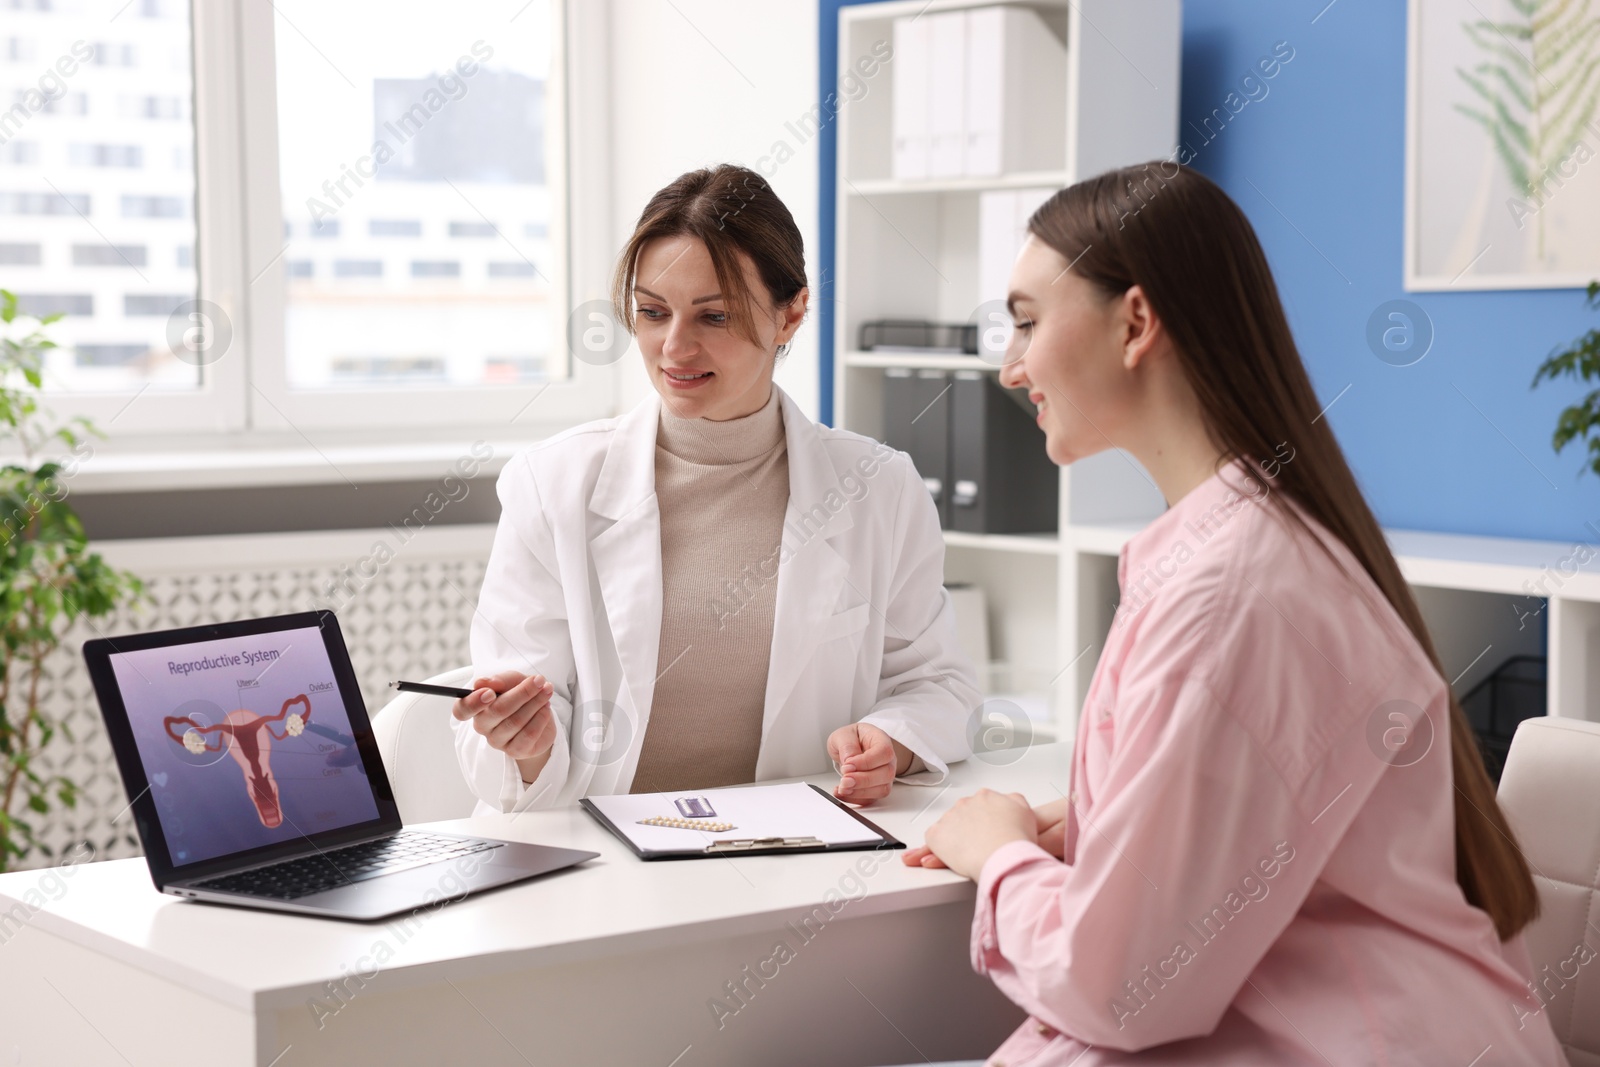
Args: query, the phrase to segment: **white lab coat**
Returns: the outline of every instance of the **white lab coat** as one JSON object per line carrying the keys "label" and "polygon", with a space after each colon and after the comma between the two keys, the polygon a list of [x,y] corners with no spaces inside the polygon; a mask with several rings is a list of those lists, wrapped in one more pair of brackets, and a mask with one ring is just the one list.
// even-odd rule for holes
{"label": "white lab coat", "polygon": [[[660,398],[654,392],[628,413],[571,429],[514,454],[497,481],[502,512],[470,634],[473,668],[482,676],[507,669],[547,676],[558,733],[550,760],[535,782],[525,785],[513,760],[489,746],[469,723],[454,722],[458,758],[483,814],[566,805],[582,796],[628,792],[648,725],[655,679],[670,665],[657,663],[662,609],[660,525],[654,473]],[[972,663],[959,648],[952,601],[942,584],[944,547],[935,507],[908,457],[871,439],[814,423],[779,389],[788,453],[790,493],[776,569],[776,605],[756,780],[822,773],[831,768],[825,741],[832,731],[855,720],[873,723],[921,757],[929,771],[903,780],[936,785],[951,763],[971,755],[969,725],[982,700]]]}

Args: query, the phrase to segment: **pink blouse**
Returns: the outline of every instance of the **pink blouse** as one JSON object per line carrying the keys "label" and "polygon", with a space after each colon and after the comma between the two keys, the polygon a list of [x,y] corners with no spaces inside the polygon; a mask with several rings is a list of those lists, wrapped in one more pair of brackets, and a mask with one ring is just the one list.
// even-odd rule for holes
{"label": "pink blouse", "polygon": [[1531,983],[1532,966],[1521,935],[1502,944],[1487,913],[1468,904],[1456,880],[1447,688],[1401,620],[1347,550],[1320,525],[1312,526],[1350,577],[1266,502],[1265,479],[1237,460],[1191,491],[1125,545],[1118,560],[1121,601],[1083,707],[1073,757],[1064,863],[1027,841],[1002,846],[981,869],[971,945],[974,966],[1032,1016],[989,1061],[1009,1067],[1126,1064],[1485,1066],[1566,1064]]}

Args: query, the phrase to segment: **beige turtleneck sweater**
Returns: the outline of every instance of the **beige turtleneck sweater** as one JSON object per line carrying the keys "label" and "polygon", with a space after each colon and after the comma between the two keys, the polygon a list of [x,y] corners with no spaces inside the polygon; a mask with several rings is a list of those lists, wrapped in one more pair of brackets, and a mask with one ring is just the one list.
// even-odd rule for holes
{"label": "beige turtleneck sweater", "polygon": [[789,491],[787,448],[778,391],[774,386],[764,407],[746,417],[725,421],[679,418],[662,405],[654,466],[661,527],[663,602],[657,680],[632,792],[670,792],[752,782],[760,743],[776,601],[778,558]]}

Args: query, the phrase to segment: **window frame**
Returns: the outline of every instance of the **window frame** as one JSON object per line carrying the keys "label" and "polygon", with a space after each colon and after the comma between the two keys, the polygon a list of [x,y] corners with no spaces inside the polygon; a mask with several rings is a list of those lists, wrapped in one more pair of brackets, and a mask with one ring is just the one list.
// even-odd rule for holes
{"label": "window frame", "polygon": [[[191,14],[192,95],[195,150],[194,238],[197,297],[213,301],[234,324],[233,347],[237,358],[222,358],[197,368],[198,384],[196,389],[171,392],[143,386],[126,390],[64,390],[45,394],[44,403],[58,418],[87,417],[101,432],[119,436],[173,434],[176,426],[191,433],[236,434],[246,428],[247,357],[237,324],[243,316],[237,263],[220,250],[238,245],[242,227],[236,208],[241,181],[235,128],[237,76],[234,49],[236,38],[233,4],[196,3]],[[198,146],[208,142],[214,150],[203,155]]]}
{"label": "window frame", "polygon": [[[570,176],[575,156],[589,173],[605,174],[609,95],[604,6],[550,0],[555,33],[547,92],[547,123],[555,128],[546,170],[552,205],[552,359],[569,358],[570,376],[544,383],[428,388],[409,386],[290,389],[285,346],[286,276],[278,166],[274,7],[241,0],[191,0],[195,185],[195,260],[198,297],[218,306],[233,328],[230,348],[222,357],[199,368],[199,387],[179,393],[138,387],[124,391],[52,391],[45,400],[58,417],[85,416],[114,438],[102,450],[115,453],[211,447],[224,450],[286,444],[317,448],[319,444],[406,445],[467,435],[496,439],[535,438],[615,412],[621,388],[615,366],[588,365],[567,352],[565,313],[580,292],[586,300],[605,296],[609,265],[609,182],[573,183]],[[574,152],[571,133],[575,127],[587,133]]]}

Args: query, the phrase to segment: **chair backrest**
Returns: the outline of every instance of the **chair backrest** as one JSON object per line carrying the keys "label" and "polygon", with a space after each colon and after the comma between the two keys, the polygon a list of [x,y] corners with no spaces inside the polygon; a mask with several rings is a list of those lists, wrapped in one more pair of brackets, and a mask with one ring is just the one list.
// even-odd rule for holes
{"label": "chair backrest", "polygon": [[1525,930],[1525,937],[1533,963],[1536,992],[1572,1065],[1600,1067],[1600,724],[1574,719],[1541,717],[1522,721],[1515,734],[1500,781],[1497,797],[1534,873],[1542,904],[1540,917]]}
{"label": "chair backrest", "polygon": [[[400,693],[373,717],[373,727],[382,759],[392,785],[403,823],[410,824],[468,817],[472,814],[477,800],[467,785],[456,755],[450,713],[451,698],[413,693]],[[426,679],[434,684],[463,687],[470,684],[473,668],[466,666]]]}

